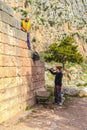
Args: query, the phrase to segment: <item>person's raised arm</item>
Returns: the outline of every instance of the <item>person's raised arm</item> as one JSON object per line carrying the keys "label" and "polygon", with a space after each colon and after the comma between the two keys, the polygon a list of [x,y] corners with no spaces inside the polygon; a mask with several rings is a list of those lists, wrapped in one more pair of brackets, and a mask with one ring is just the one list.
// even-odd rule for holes
{"label": "person's raised arm", "polygon": [[56,73],[53,69],[52,67],[51,69],[47,69],[52,73],[50,74],[56,75]]}

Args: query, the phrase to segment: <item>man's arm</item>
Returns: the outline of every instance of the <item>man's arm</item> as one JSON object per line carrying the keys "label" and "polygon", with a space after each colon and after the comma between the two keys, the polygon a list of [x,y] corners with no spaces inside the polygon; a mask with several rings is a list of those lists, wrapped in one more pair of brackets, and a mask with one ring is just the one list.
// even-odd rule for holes
{"label": "man's arm", "polygon": [[56,72],[52,69],[47,69],[52,73],[50,74],[56,75]]}
{"label": "man's arm", "polygon": [[27,30],[25,30],[25,27],[24,29],[21,22],[21,27],[22,31],[27,32]]}

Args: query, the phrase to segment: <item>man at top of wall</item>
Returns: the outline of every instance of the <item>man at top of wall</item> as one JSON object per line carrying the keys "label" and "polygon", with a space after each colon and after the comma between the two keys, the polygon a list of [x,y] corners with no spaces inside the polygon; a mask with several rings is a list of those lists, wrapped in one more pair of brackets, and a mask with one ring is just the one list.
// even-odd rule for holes
{"label": "man at top of wall", "polygon": [[31,50],[30,41],[30,33],[31,23],[29,18],[27,16],[26,18],[22,20],[22,25],[21,23],[22,29],[22,30],[26,32],[27,34],[27,41],[28,49]]}

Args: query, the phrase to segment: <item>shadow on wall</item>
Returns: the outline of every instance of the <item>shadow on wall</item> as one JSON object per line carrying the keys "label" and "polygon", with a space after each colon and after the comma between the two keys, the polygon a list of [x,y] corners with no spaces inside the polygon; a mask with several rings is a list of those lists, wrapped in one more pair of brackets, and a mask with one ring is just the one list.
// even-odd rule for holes
{"label": "shadow on wall", "polygon": [[32,107],[36,102],[36,90],[37,92],[40,88],[44,88],[45,84],[44,71],[44,66],[40,61],[39,59],[35,59],[37,60],[32,60],[31,63],[30,71],[27,71],[26,77],[27,85],[27,95],[26,93],[27,97],[27,106],[28,106]]}
{"label": "shadow on wall", "polygon": [[36,71],[35,68],[35,62],[33,62],[34,66],[31,65],[30,69],[30,73],[28,70],[26,76],[27,85],[26,88],[27,86],[26,99],[26,107],[30,107],[29,108],[33,106],[34,106],[35,102],[36,104],[35,93],[35,86],[33,80],[34,75],[35,75],[34,71]]}
{"label": "shadow on wall", "polygon": [[32,68],[31,71],[31,76],[28,71],[26,75],[27,86],[26,84],[27,89],[26,96],[26,107],[30,107],[29,108],[33,106],[35,103],[35,97],[33,84],[32,79]]}

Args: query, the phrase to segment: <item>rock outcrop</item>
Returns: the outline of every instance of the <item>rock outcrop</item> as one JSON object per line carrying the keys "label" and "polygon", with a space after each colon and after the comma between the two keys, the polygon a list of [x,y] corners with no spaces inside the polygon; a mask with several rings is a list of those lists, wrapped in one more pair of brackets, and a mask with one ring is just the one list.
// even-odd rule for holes
{"label": "rock outcrop", "polygon": [[[36,0],[28,0],[30,1],[25,0],[22,4],[21,0],[18,1],[18,2],[14,4],[12,2],[8,3],[13,7],[13,5],[16,13],[16,16],[20,13],[22,17],[22,18],[26,15],[28,15],[30,17],[32,25],[31,34],[31,40],[33,48],[36,48],[36,50],[41,51],[46,50],[51,43],[59,41],[62,38],[67,35],[73,35],[74,38],[76,42],[77,45],[78,43],[78,48],[79,50],[83,55],[85,58],[87,55],[87,16],[87,0]],[[18,3],[18,7],[17,5]],[[19,18],[19,15],[18,16]]]}

